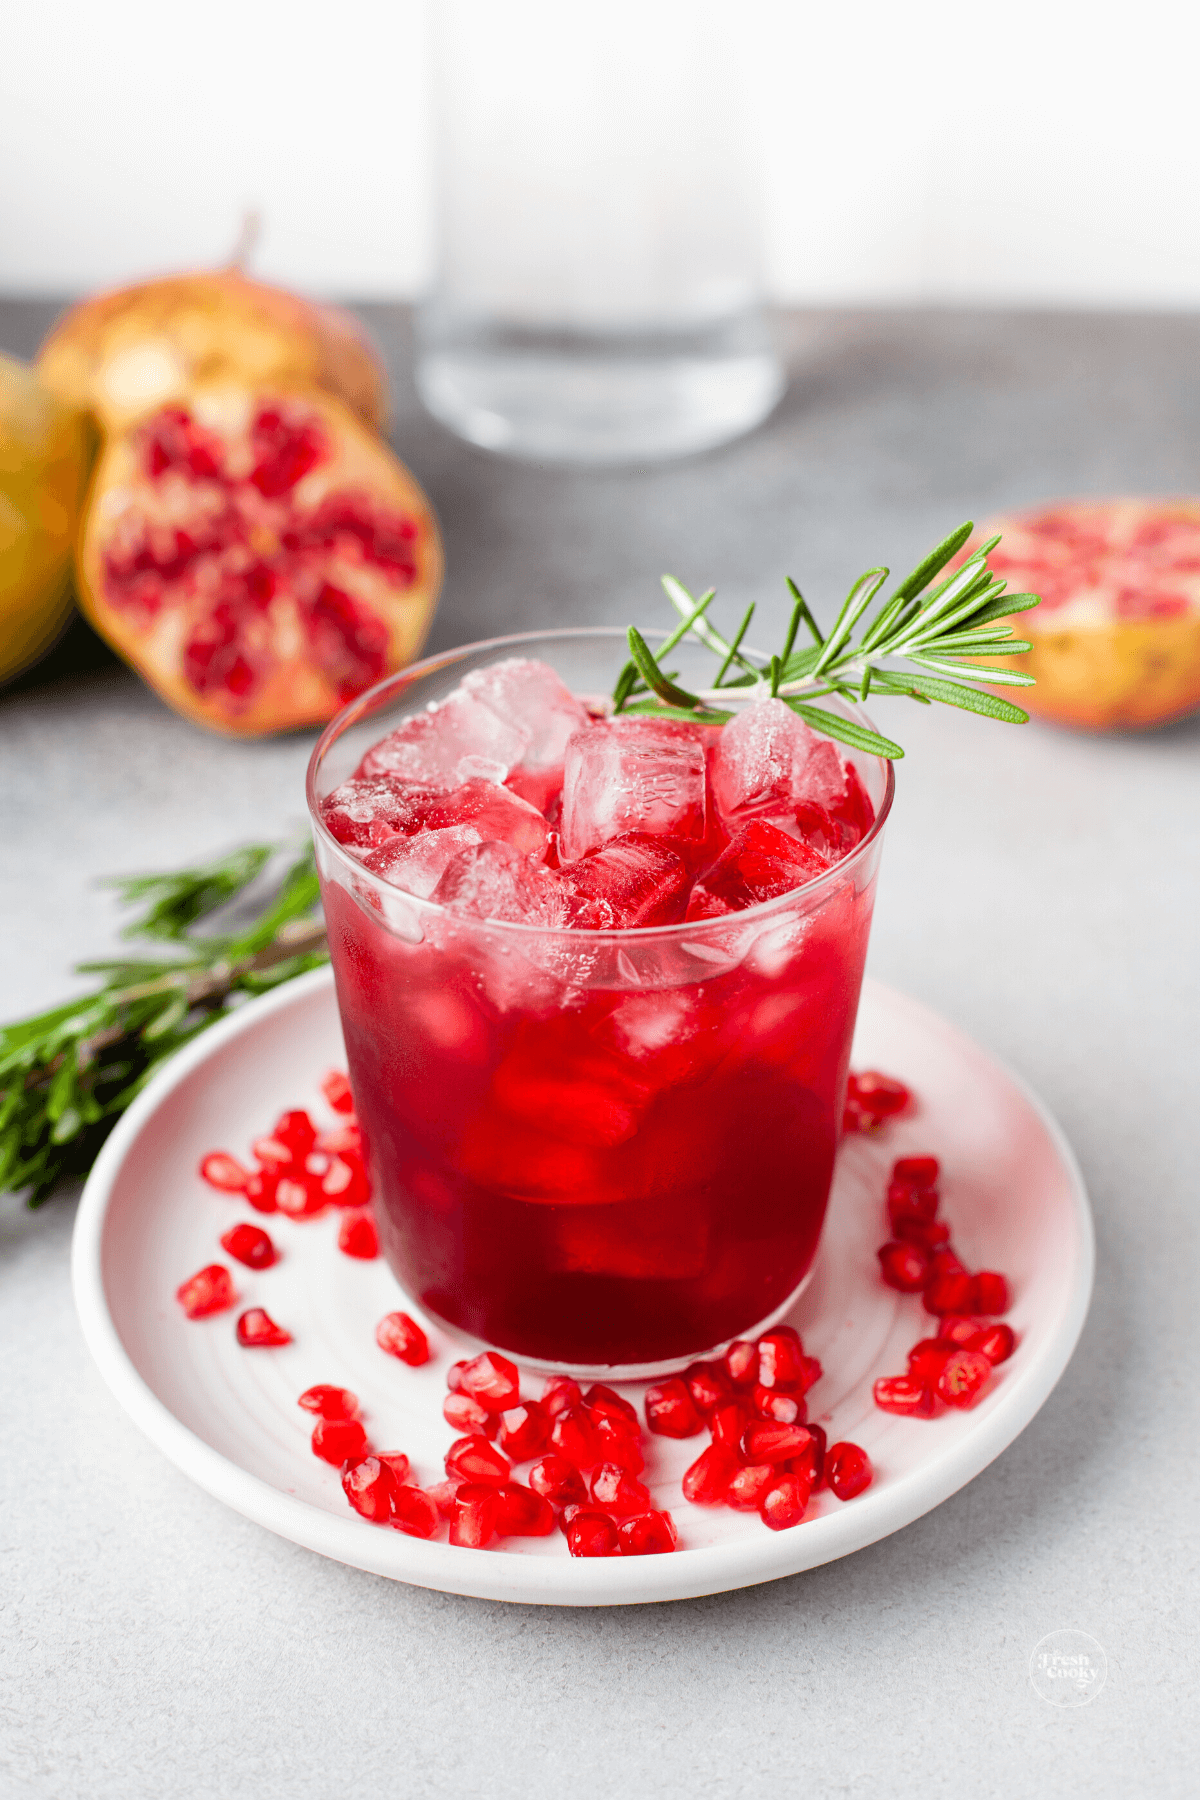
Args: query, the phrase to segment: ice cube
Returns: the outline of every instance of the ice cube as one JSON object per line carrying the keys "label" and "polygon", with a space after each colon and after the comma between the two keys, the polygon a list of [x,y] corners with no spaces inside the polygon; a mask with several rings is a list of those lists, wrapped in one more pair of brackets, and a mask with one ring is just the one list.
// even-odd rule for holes
{"label": "ice cube", "polygon": [[474,776],[500,783],[520,760],[529,741],[529,732],[515,721],[503,719],[477,696],[460,687],[434,708],[407,719],[366,753],[357,773],[361,777],[392,775],[449,791]]}
{"label": "ice cube", "polygon": [[374,848],[396,835],[410,833],[418,828],[436,795],[436,790],[400,781],[390,777],[347,780],[328,795],[321,807],[323,822],[338,842],[353,848]]}
{"label": "ice cube", "polygon": [[558,879],[579,900],[605,902],[612,909],[616,928],[649,927],[677,922],[684,917],[691,876],[686,854],[688,846],[645,834],[628,834],[613,839],[601,850],[560,870]]}
{"label": "ice cube", "polygon": [[544,855],[550,833],[541,812],[507,788],[476,777],[447,794],[431,800],[424,821],[433,829],[469,824],[477,834],[477,841],[504,840],[523,853]]}
{"label": "ice cube", "polygon": [[544,812],[562,788],[564,755],[569,737],[588,724],[588,711],[547,664],[533,659],[511,658],[470,673],[461,684],[463,692],[483,702],[501,719],[528,732],[528,741],[518,764],[510,769],[507,782],[512,791]]}
{"label": "ice cube", "polygon": [[470,824],[455,824],[442,829],[420,831],[410,836],[393,838],[363,858],[364,866],[376,875],[408,893],[425,899],[432,896],[450,862],[463,850],[480,845],[480,833]]}
{"label": "ice cube", "polygon": [[755,818],[739,829],[715,864],[697,881],[688,910],[688,919],[711,917],[742,909],[788,892],[824,873],[830,864],[809,845],[795,840],[767,819]]}
{"label": "ice cube", "polygon": [[800,810],[799,821],[804,833],[803,809],[807,804],[821,808],[833,822],[838,835],[839,854],[846,854],[869,829],[874,820],[874,808],[852,763],[844,761],[831,741],[818,739],[798,773],[794,789],[794,797]]}
{"label": "ice cube", "polygon": [[[555,873],[538,867],[508,842],[492,841],[462,849],[445,868],[432,898],[451,909],[481,918],[553,928],[565,925],[570,905]],[[449,829],[471,830],[469,826]]]}
{"label": "ice cube", "polygon": [[617,837],[639,832],[700,844],[706,833],[705,748],[700,735],[684,723],[633,718],[592,725],[573,736],[566,750],[561,836],[563,857],[571,862]]}
{"label": "ice cube", "polygon": [[782,700],[767,698],[754,702],[725,725],[713,760],[712,783],[716,803],[724,818],[734,824],[755,813],[786,810],[794,798],[799,798],[796,781],[817,741],[815,735]]}

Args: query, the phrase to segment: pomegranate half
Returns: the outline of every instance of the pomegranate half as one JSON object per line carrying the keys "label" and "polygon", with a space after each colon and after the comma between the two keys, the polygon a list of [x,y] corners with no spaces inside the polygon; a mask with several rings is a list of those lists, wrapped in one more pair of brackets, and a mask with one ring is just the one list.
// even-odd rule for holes
{"label": "pomegranate half", "polygon": [[70,406],[92,412],[106,431],[120,429],[159,405],[182,400],[196,384],[233,380],[247,383],[320,388],[342,398],[368,425],[380,430],[386,421],[387,396],[384,370],[363,329],[350,314],[252,280],[233,269],[181,274],[94,296],[74,306],[54,326],[40,349],[37,368],[44,384]]}
{"label": "pomegranate half", "polygon": [[78,552],[79,603],[96,628],[175,710],[200,723],[232,735],[255,736],[323,723],[349,699],[413,658],[425,637],[440,587],[443,562],[436,520],[424,494],[404,466],[342,403],[327,394],[225,384],[194,390],[185,405],[166,406],[109,438],[95,473]]}
{"label": "pomegranate half", "polygon": [[1002,541],[988,560],[1011,590],[1039,593],[1043,604],[1013,620],[1017,632],[1034,646],[1025,656],[1003,659],[1007,666],[1025,667],[1038,683],[1014,696],[1032,713],[1063,724],[1093,730],[1142,728],[1166,722],[1200,706],[1200,499],[1119,499],[1074,501],[991,519],[976,535],[977,542],[1000,532]]}

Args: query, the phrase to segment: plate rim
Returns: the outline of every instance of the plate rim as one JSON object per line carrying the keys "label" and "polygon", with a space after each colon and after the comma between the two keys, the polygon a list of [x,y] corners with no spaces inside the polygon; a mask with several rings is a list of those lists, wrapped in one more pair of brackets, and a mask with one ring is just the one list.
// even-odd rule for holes
{"label": "plate rim", "polygon": [[919,1466],[794,1531],[677,1551],[669,1556],[632,1559],[563,1559],[511,1556],[417,1539],[336,1514],[274,1487],[206,1443],[173,1413],[141,1375],[120,1338],[105,1292],[101,1251],[108,1212],[126,1157],[160,1104],[188,1077],[245,1030],[333,985],[332,969],[325,967],[306,973],[243,1005],[173,1056],[130,1106],[104,1144],[84,1187],[72,1238],[71,1275],[75,1305],[85,1342],[110,1391],[146,1437],[201,1488],[246,1518],[305,1548],[376,1575],[462,1596],[529,1604],[622,1605],[694,1598],[784,1578],[867,1547],[923,1516],[972,1480],[1021,1434],[1057,1385],[1079,1340],[1092,1297],[1095,1261],[1094,1225],[1082,1171],[1062,1128],[1041,1099],[1010,1067],[930,1007],[885,984],[868,980],[863,989],[964,1040],[1013,1086],[1037,1115],[1069,1180],[1077,1238],[1076,1264],[1066,1304],[1033,1364],[1013,1374],[973,1432]]}

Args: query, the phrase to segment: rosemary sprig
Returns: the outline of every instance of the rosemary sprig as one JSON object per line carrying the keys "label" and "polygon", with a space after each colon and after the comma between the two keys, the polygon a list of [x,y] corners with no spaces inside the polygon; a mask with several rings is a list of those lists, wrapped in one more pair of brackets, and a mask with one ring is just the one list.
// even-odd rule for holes
{"label": "rosemary sprig", "polygon": [[244,893],[281,847],[261,844],[240,850],[203,867],[112,882],[124,904],[149,903],[122,935],[170,944],[174,953],[157,959],[130,957],[78,964],[78,972],[102,975],[99,991],[0,1029],[0,1192],[29,1191],[29,1205],[40,1205],[61,1178],[84,1175],[118,1117],[168,1056],[224,1015],[237,996],[257,995],[327,960],[324,924],[312,914],[320,898],[311,844],[295,856],[260,913],[247,924],[223,934],[196,934],[192,927]]}
{"label": "rosemary sprig", "polygon": [[[614,710],[722,724],[734,715],[719,705],[732,689],[756,689],[780,698],[814,730],[868,753],[895,760],[904,754],[899,745],[858,723],[813,703],[828,694],[864,703],[870,693],[952,705],[1004,722],[1025,723],[1026,712],[983,687],[1033,685],[1033,677],[1018,669],[981,670],[973,658],[1025,654],[1032,646],[1001,621],[1041,603],[1035,594],[1008,594],[986,561],[1000,539],[990,539],[948,575],[942,575],[972,535],[970,520],[945,537],[868,617],[890,573],[883,566],[866,571],[853,585],[830,631],[823,635],[794,580],[787,578],[793,605],[782,652],[766,659],[743,645],[753,606],[728,642],[706,616],[714,590],[696,600],[674,576],[664,576],[661,584],[682,621],[654,653],[634,626],[629,628],[630,656],[614,688]],[[661,670],[661,656],[690,631],[723,660],[712,688],[692,694]],[[813,642],[798,651],[794,647],[801,623],[806,625]],[[909,670],[892,667],[898,659],[910,664]]]}

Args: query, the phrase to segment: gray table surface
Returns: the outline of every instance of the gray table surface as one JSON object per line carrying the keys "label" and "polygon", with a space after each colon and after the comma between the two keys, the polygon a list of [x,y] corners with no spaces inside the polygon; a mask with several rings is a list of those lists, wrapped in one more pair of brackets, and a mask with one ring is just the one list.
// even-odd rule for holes
{"label": "gray table surface", "polygon": [[[840,1563],[766,1586],[671,1606],[588,1611],[503,1607],[392,1584],[309,1554],[242,1520],[194,1487],[142,1438],[100,1382],[75,1325],[67,1274],[73,1195],[29,1216],[9,1199],[0,1213],[0,1329],[5,1387],[0,1617],[4,1795],[321,1797],[351,1790],[418,1796],[680,1795],[1187,1794],[1197,1785],[1197,1230],[1194,1213],[1200,720],[1139,737],[1092,739],[895,704],[884,714],[906,746],[871,948],[871,972],[927,1001],[1015,1066],[1042,1094],[1075,1144],[1094,1200],[1099,1244],[1097,1293],[1081,1345],[1059,1388],[1022,1437],[965,1491],[901,1533]],[[393,367],[397,446],[429,489],[447,532],[449,575],[432,647],[548,622],[657,620],[656,575],[664,567],[784,618],[782,573],[795,572],[826,611],[862,566],[909,563],[960,517],[1061,494],[1200,488],[1200,319],[916,312],[793,314],[780,321],[794,373],[788,397],[764,429],[724,451],[650,472],[566,473],[506,464],[462,447],[421,416],[411,389],[404,310],[364,308]],[[119,920],[94,883],[101,874],[171,866],[300,821],[308,737],[245,746],[211,739],[175,717],[80,631],[35,675],[1,696],[5,1017],[71,993],[73,960],[111,948]],[[1088,1707],[1051,1707],[1026,1677],[1032,1646],[1061,1627],[1087,1630],[1107,1653],[1108,1685]],[[29,355],[55,309],[16,301],[0,307],[0,349]]]}

